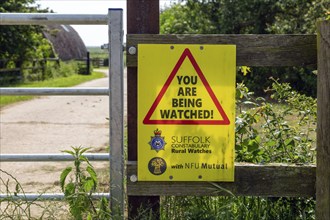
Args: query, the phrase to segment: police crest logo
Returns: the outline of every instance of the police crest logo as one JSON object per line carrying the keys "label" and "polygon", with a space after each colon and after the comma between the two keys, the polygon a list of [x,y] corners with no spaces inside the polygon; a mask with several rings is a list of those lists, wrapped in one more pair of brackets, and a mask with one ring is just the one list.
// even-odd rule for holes
{"label": "police crest logo", "polygon": [[167,167],[166,161],[162,158],[158,157],[155,157],[151,159],[148,164],[148,168],[151,173],[155,175],[160,175],[164,173],[166,171]]}
{"label": "police crest logo", "polygon": [[164,150],[166,143],[164,139],[166,137],[162,137],[161,135],[162,131],[157,128],[154,132],[154,136],[150,138],[152,139],[150,140],[149,145],[151,146],[151,150],[155,150],[157,152],[161,150]]}

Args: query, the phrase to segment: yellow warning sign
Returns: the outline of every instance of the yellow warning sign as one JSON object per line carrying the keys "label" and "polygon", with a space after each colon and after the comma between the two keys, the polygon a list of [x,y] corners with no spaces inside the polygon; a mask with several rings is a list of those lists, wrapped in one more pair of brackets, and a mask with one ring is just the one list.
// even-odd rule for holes
{"label": "yellow warning sign", "polygon": [[138,46],[138,181],[234,181],[234,138],[235,88],[236,64],[236,45],[149,45],[144,44]]}

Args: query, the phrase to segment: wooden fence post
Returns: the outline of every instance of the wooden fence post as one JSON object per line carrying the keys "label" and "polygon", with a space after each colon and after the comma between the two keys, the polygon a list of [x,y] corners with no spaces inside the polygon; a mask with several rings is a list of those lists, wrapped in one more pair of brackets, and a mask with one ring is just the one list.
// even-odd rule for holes
{"label": "wooden fence post", "polygon": [[91,63],[90,57],[90,53],[88,50],[87,52],[86,67],[86,75],[90,75],[91,74],[90,61]]}
{"label": "wooden fence post", "polygon": [[[159,0],[127,0],[127,34],[159,34]],[[128,123],[128,161],[137,161],[137,67],[127,67],[127,88],[129,88],[127,92],[128,118],[127,125]],[[151,207],[154,215],[159,219],[159,196],[150,196],[146,197],[136,196],[128,196],[129,218],[136,219],[142,218],[139,215],[140,209]],[[127,52],[130,46],[127,45]]]}
{"label": "wooden fence post", "polygon": [[323,21],[318,24],[318,63],[317,102],[318,107],[317,114],[317,157],[316,180],[316,219],[330,219],[330,137],[329,133],[330,129],[330,21]]}

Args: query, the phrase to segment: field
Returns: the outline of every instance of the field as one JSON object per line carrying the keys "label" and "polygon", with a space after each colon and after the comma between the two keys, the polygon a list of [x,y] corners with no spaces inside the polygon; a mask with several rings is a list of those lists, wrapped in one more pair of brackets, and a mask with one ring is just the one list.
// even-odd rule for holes
{"label": "field", "polygon": [[[66,77],[58,77],[60,78],[51,79],[43,81],[33,82],[24,83],[16,86],[17,87],[68,87],[77,85],[90,80],[104,77],[104,74],[99,72],[94,72],[90,75],[77,75],[77,74]],[[29,96],[0,96],[0,108],[13,103],[20,101],[26,101],[31,99],[35,97]]]}
{"label": "field", "polygon": [[109,54],[108,56],[108,50],[104,49],[102,49],[99,47],[87,47],[87,49],[90,53],[90,57],[93,58],[99,58],[104,59],[108,58]]}

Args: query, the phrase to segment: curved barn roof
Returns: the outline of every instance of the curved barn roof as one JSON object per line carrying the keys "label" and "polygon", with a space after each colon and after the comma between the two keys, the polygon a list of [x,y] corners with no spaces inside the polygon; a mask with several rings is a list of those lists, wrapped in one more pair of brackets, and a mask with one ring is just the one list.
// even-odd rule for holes
{"label": "curved barn roof", "polygon": [[82,59],[86,58],[87,50],[87,49],[84,43],[77,32],[74,29],[74,28],[69,25],[47,25],[44,31],[43,32],[44,36],[48,39],[53,46],[54,49],[59,58],[64,61],[76,59]]}

